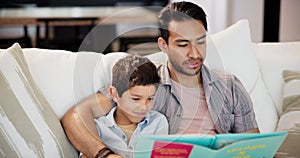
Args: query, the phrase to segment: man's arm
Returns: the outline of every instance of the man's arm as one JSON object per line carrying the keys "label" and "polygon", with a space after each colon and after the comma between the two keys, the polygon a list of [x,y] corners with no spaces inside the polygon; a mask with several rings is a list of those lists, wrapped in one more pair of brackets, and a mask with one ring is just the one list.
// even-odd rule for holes
{"label": "man's arm", "polygon": [[61,122],[68,137],[74,147],[88,157],[95,157],[99,150],[105,147],[105,146],[99,138],[97,129],[95,124],[94,119],[98,117],[103,116],[113,107],[109,99],[100,93],[97,93],[86,98],[66,112],[61,121]]}
{"label": "man's arm", "polygon": [[233,76],[233,81],[234,99],[235,105],[234,103],[235,119],[235,123],[234,127],[237,131],[237,133],[260,133],[256,119],[254,109],[253,103],[249,93],[247,91],[239,79],[235,76]]}

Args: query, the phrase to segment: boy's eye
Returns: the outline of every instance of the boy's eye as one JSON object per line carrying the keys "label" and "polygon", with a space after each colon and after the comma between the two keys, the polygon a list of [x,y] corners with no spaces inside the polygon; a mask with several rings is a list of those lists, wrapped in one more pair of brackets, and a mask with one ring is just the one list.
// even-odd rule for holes
{"label": "boy's eye", "polygon": [[141,99],[138,98],[132,98],[132,100],[137,101]]}
{"label": "boy's eye", "polygon": [[148,98],[148,100],[152,101],[153,100],[155,99],[153,98]]}

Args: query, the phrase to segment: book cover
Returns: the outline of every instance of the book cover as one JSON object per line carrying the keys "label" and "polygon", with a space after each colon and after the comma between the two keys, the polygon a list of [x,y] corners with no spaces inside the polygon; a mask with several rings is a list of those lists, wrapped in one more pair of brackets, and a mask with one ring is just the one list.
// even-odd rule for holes
{"label": "book cover", "polygon": [[217,158],[221,157],[236,158],[269,158],[273,157],[287,135],[287,132],[277,132],[275,133],[253,134],[218,134],[214,136],[210,135],[167,135],[163,136],[159,135],[142,135],[140,136],[136,145],[134,157],[137,158],[147,158],[145,157],[154,158]]}

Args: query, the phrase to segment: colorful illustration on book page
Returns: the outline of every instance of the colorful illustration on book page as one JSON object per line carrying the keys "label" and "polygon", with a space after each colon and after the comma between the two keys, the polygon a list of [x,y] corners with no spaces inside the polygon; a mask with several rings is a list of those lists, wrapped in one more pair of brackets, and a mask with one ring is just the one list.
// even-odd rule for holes
{"label": "colorful illustration on book page", "polygon": [[165,158],[169,157],[176,158],[188,158],[192,150],[193,146],[193,145],[179,143],[171,142],[155,141],[154,144],[153,149],[151,154],[151,158]]}

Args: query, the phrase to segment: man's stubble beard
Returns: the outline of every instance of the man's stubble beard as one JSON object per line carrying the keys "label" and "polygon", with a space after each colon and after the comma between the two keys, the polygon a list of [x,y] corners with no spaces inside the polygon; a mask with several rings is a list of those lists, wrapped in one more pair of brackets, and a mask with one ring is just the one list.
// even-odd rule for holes
{"label": "man's stubble beard", "polygon": [[181,66],[174,62],[173,63],[170,59],[170,63],[173,69],[175,69],[172,71],[175,71],[181,74],[188,76],[195,76],[199,75],[201,70],[202,65],[202,61],[200,58],[201,64],[201,65],[195,69],[188,69],[192,71],[191,72],[187,72],[189,71],[184,69],[185,65],[185,62],[181,64]]}

